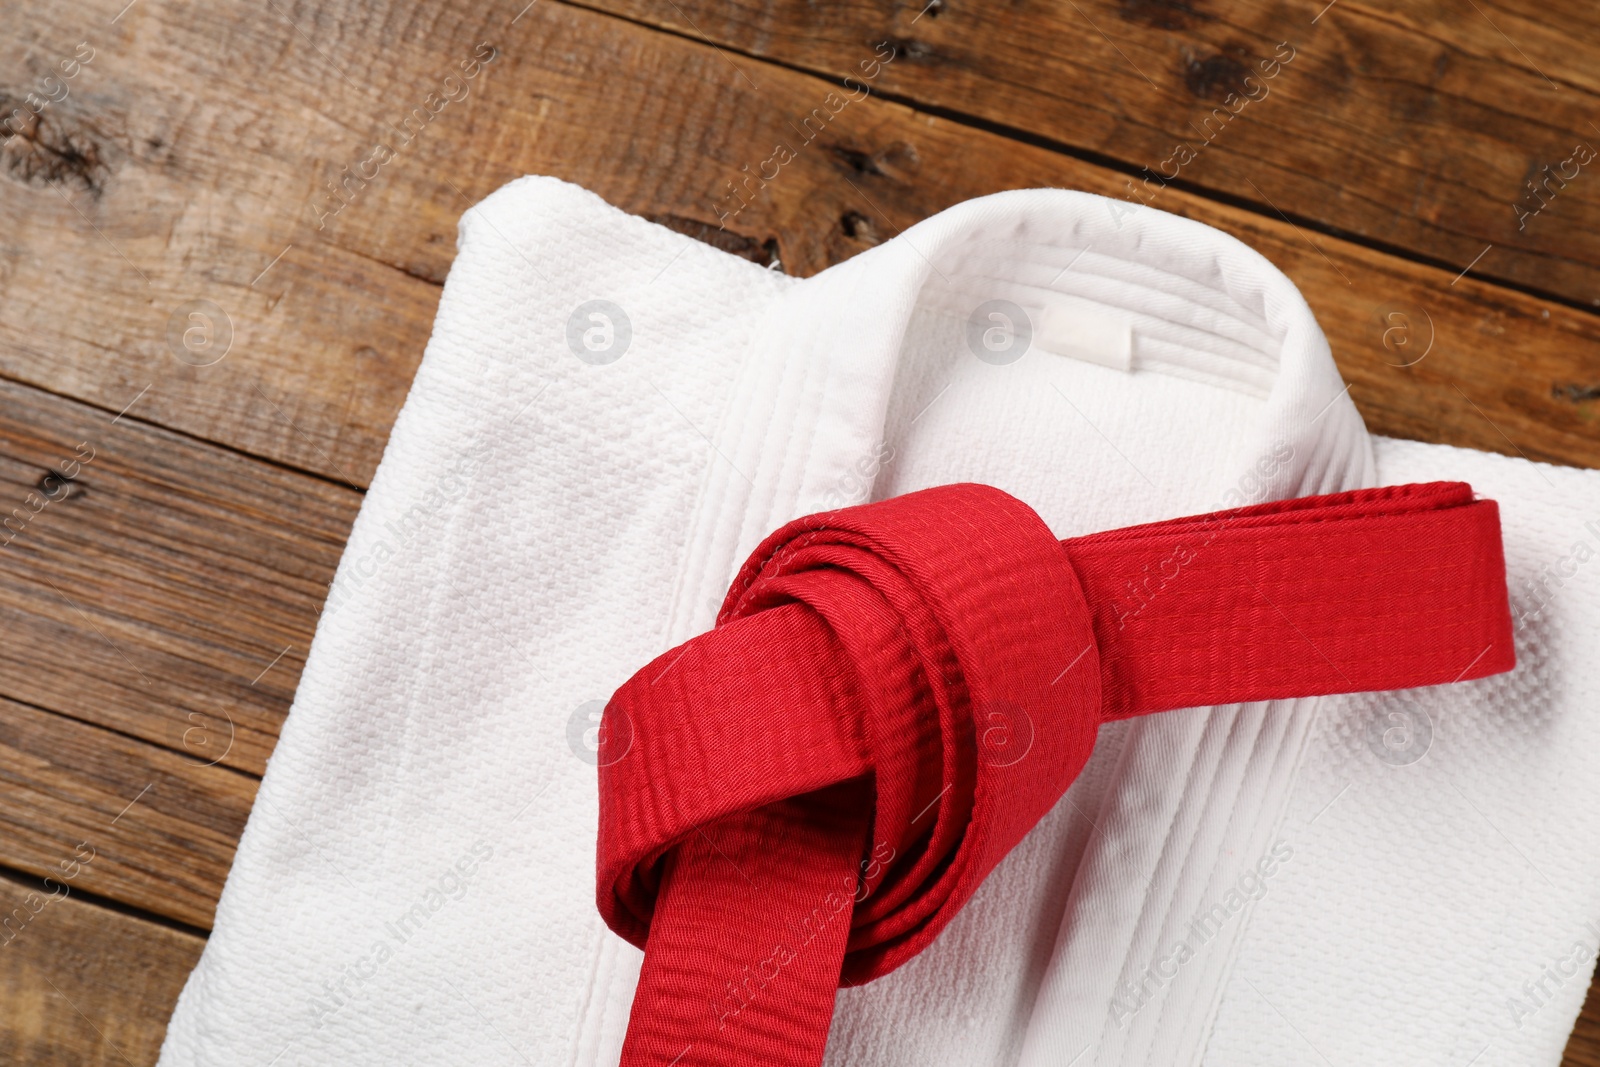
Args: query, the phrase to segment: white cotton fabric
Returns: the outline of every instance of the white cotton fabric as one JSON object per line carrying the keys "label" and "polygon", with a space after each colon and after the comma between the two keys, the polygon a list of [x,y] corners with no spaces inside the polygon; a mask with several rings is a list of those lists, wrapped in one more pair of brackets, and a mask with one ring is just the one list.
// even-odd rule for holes
{"label": "white cotton fabric", "polygon": [[1584,996],[1600,925],[1600,720],[1595,703],[1600,585],[1600,474],[1367,436],[1301,294],[1267,261],[1231,237],[1192,221],[1078,192],[1008,192],[959,205],[812,279],[791,279],[609,207],[592,194],[553,179],[522,178],[468,211],[429,347],[341,561],[302,681],[221,899],[213,935],[173,1014],[161,1064],[616,1064],[641,955],[605,930],[592,904],[596,798],[592,716],[634,669],[708,626],[732,572],[764,534],[796,515],[954,481],[985,481],[1028,501],[1061,537],[1252,501],[1407,481],[1464,479],[1501,504],[1521,663],[1509,676],[1422,691],[1195,709],[1106,725],[1086,772],[929,950],[890,977],[840,994],[826,1061],[831,1065],[1434,1063],[1555,1064]]}

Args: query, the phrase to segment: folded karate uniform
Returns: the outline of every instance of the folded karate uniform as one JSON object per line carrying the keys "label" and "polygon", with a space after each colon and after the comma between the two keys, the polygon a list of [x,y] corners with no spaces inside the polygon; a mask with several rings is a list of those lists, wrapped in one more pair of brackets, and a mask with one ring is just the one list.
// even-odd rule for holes
{"label": "folded karate uniform", "polygon": [[571,184],[528,177],[469,210],[428,349],[341,562],[298,693],[220,902],[215,931],[171,1021],[162,1064],[617,1063],[641,955],[606,929],[595,908],[597,724],[606,699],[644,663],[709,627],[737,568],[768,533],[797,516],[954,482],[984,482],[1027,502],[1060,538],[1267,500],[1410,482],[1463,480],[1500,505],[1519,664],[1511,674],[1428,689],[1190,709],[1106,724],[1085,771],[930,948],[890,976],[840,993],[825,1062],[836,1065],[1442,1063],[1555,1064],[1583,998],[1600,932],[1600,707],[1600,474],[1368,436],[1304,299],[1276,269],[1240,242],[1198,223],[1090,195],[1052,190],[1008,192],[959,205],[812,279],[790,279],[621,212]]}

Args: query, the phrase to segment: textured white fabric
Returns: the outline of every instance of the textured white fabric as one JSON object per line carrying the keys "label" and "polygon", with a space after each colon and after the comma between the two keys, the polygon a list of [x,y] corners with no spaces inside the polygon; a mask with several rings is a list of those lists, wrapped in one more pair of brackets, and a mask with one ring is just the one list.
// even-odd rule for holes
{"label": "textured white fabric", "polygon": [[[1600,553],[1600,475],[1397,441],[1368,439],[1303,298],[1268,262],[1235,240],[1197,223],[1085,194],[1034,189],[964,203],[819,276],[792,280],[618,211],[564,182],[517,181],[467,213],[429,347],[343,558],[303,679],[218,909],[216,929],[170,1024],[162,1064],[616,1063],[640,955],[605,931],[592,906],[596,807],[591,718],[611,691],[651,657],[708,626],[729,576],[761,536],[792,516],[962,479],[992,483],[1031,503],[1061,537],[1255,500],[1402,481],[1465,478],[1501,502],[1514,587],[1553,567],[1518,638],[1522,665],[1510,677],[1413,693],[1195,709],[1106,726],[1086,773],[929,951],[885,980],[841,993],[827,1057],[830,1065],[1455,1062],[1502,1063],[1555,1063],[1586,986],[1600,904],[1600,781],[1586,757],[1600,733],[1593,692],[1600,563],[1561,563],[1583,537]],[[1426,755],[1404,728],[1424,715],[1434,728]]]}
{"label": "textured white fabric", "polygon": [[1459,449],[1375,438],[1379,477],[1386,485],[1429,479],[1463,479],[1500,504],[1520,666],[1513,673],[1453,687],[1328,699],[1323,705],[1279,838],[1294,852],[1255,905],[1204,1062],[1209,1065],[1306,1062],[1546,1065],[1557,1063],[1587,991],[1600,937],[1600,586],[1600,474]]}

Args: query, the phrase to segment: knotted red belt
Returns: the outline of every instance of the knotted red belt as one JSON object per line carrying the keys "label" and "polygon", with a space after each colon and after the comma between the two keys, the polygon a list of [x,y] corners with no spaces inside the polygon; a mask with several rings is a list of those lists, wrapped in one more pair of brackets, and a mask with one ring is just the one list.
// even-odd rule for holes
{"label": "knotted red belt", "polygon": [[1433,483],[1285,501],[1059,541],[1028,506],[991,486],[953,485],[798,520],[767,538],[736,577],[714,629],[659,657],[618,690],[605,710],[601,754],[597,905],[610,928],[646,953],[623,1053],[624,1066],[815,1065],[821,1061],[837,988],[885,975],[924,949],[1081,771],[1102,721],[1184,707],[1438,684],[1511,670],[1514,658],[1497,508],[1460,483]]}

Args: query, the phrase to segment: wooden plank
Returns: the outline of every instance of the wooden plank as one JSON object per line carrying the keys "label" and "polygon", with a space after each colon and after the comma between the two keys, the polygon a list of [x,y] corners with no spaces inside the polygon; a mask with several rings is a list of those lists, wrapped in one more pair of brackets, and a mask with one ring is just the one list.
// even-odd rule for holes
{"label": "wooden plank", "polygon": [[1565,1051],[1562,1067],[1600,1067],[1600,977],[1591,983],[1587,997]]}
{"label": "wooden plank", "polygon": [[[0,151],[0,282],[7,295],[0,317],[0,373],[118,411],[141,392],[140,412],[155,422],[357,485],[366,485],[427,336],[443,275],[417,276],[318,239],[302,203],[316,193],[322,156],[352,135],[344,120],[375,106],[389,86],[370,84],[360,100],[326,100],[347,86],[271,5],[169,6],[153,19],[136,7],[112,24],[124,3],[81,4],[33,3],[28,17],[0,26],[0,65],[40,82],[83,42],[93,55],[64,86],[69,95],[23,123],[25,130]],[[295,56],[287,71],[273,71],[284,49],[297,47],[312,63]],[[21,92],[0,99],[9,113]],[[449,245],[448,224],[434,236]],[[399,69],[402,84],[420,73]]]}
{"label": "wooden plank", "polygon": [[[1522,0],[1469,7],[1452,0],[1413,0],[1397,5],[1345,0],[1288,4],[1258,0],[1219,5],[1178,0],[1095,0],[1005,7],[951,0],[897,0],[832,6],[820,23],[810,0],[597,0],[591,5],[685,35],[838,78],[854,75],[860,85],[1117,160],[1142,178],[1153,174],[1276,208],[1321,225],[1463,268],[1491,245],[1476,271],[1584,304],[1600,304],[1600,181],[1591,176],[1600,148],[1600,76],[1592,59],[1600,48],[1600,12],[1592,4]],[[878,42],[892,42],[897,59],[879,67],[873,53]],[[1579,144],[1588,145],[1591,166],[1579,159],[1561,169]]]}
{"label": "wooden plank", "polygon": [[[0,603],[16,625],[0,655],[0,690],[187,754],[185,739],[217,739],[230,718],[238,732],[223,764],[258,770],[276,734],[320,600],[358,499],[355,493],[142,425],[140,418],[359,485],[370,475],[421,348],[451,253],[454,219],[467,204],[525,170],[558,174],[596,189],[618,204],[755,257],[777,248],[790,271],[810,274],[955,201],[1004,187],[1055,183],[1118,193],[1116,172],[877,100],[854,103],[727,230],[717,231],[718,194],[828,91],[815,78],[739,58],[571,8],[537,5],[512,25],[520,1],[470,13],[387,3],[359,12],[284,2],[284,19],[238,2],[180,10],[141,4],[111,27],[105,48],[31,138],[0,166],[0,372],[98,403],[101,413],[10,387],[0,390],[4,488],[20,506],[40,487],[55,495],[0,558]],[[1590,317],[1327,238],[1304,238],[1289,224],[1169,189],[1157,203],[1243,235],[1306,286],[1373,428],[1594,465],[1595,335]],[[209,782],[214,811],[194,829],[165,823],[177,809],[133,807],[121,820],[142,833],[95,892],[145,900],[174,857],[159,850],[163,833],[200,840],[197,876],[176,905],[196,914],[222,860],[221,837],[243,798]],[[331,204],[319,183],[354,163],[484,39],[502,51],[491,66],[319,231],[314,212]],[[4,765],[33,795],[54,788],[88,800],[81,814],[38,813],[62,840],[135,784],[103,768],[83,782],[38,757],[46,730],[15,737]],[[22,38],[0,40],[0,52],[31,70],[57,39],[69,53],[82,26],[103,27],[122,5],[44,3]],[[173,310],[196,298],[226,306],[233,324],[233,351],[208,368],[181,363],[166,339]],[[1428,321],[1436,343],[1422,363],[1400,368],[1418,349],[1382,345],[1395,322],[1376,313],[1399,297],[1416,346]],[[82,440],[98,447],[71,487],[46,480]],[[150,986],[162,1019],[178,984]],[[52,145],[64,168],[28,169]],[[90,945],[104,933],[86,920],[73,944]],[[16,862],[39,871],[45,849]]]}
{"label": "wooden plank", "polygon": [[197,936],[80,901],[53,884],[48,889],[0,874],[0,914],[10,920],[0,940],[0,1062],[18,1065],[72,1064],[76,1067],[142,1067],[155,1063],[171,1009],[205,942]]}
{"label": "wooden plank", "polygon": [[216,903],[254,798],[255,778],[31,707],[0,699],[0,865],[50,880],[52,892],[88,892],[198,927],[210,929]]}
{"label": "wooden plank", "polygon": [[0,382],[0,496],[6,515],[0,541],[0,611],[7,617],[7,639],[0,643],[0,694],[108,727],[191,758],[260,773],[292,697],[321,605],[360,499],[355,491],[101,411],[13,383]]}
{"label": "wooden plank", "polygon": [[[138,423],[143,397],[120,419],[18,386],[0,386],[0,486],[29,522],[0,553],[0,605],[10,613],[11,631],[0,651],[0,693],[115,729],[181,754],[259,772],[293,691],[321,599],[358,502],[355,493]],[[1305,287],[1328,330],[1356,397],[1375,429],[1580,463],[1595,464],[1594,403],[1553,396],[1567,383],[1600,379],[1592,319],[1466,278],[1458,280],[1343,242],[1305,237],[1291,226],[1173,191],[1165,205],[1237,233],[1284,266]],[[801,205],[789,194],[755,203],[737,219],[734,248],[758,255],[771,241],[808,270],[845,257],[950,202],[985,190],[987,179],[962,163],[975,146],[1005,154],[1013,185],[1065,183],[1108,189],[1116,176],[1046,151],[1015,145],[878,101],[863,101],[861,129],[846,127],[784,172],[809,198]],[[627,26],[605,39],[590,16],[555,8],[551,32],[611,41],[622,71],[676,49],[675,81],[712,80],[701,110],[679,120],[713,125],[739,75],[708,50]],[[625,205],[692,229],[692,206],[619,184],[611,193]],[[816,85],[799,75],[763,69],[764,93],[797,99]],[[1376,314],[1389,303],[1406,309],[1415,332],[1410,349],[1383,345],[1394,323]],[[573,65],[562,90],[588,93],[581,106],[598,110],[607,98],[588,89]],[[352,227],[354,239],[402,241],[381,228]],[[1427,347],[1426,323],[1434,329],[1432,351],[1413,367],[1396,367]],[[71,485],[52,481],[50,472],[75,462]],[[75,459],[84,445],[95,451],[86,464]]]}
{"label": "wooden plank", "polygon": [[[141,4],[104,32],[104,47],[76,79],[71,95],[42,114],[43,127],[103,162],[76,185],[0,169],[0,270],[9,294],[0,318],[0,372],[117,411],[147,385],[139,417],[358,485],[366,483],[425,340],[461,210],[508,180],[527,172],[555,174],[594,189],[615,203],[757,257],[775,247],[790,273],[811,274],[954,202],[1003,188],[1052,184],[1122,194],[1125,174],[870,97],[847,105],[719,232],[729,182],[756,168],[834,88],[816,78],[561,4],[501,3],[468,11],[394,2],[355,12],[337,5],[285,4],[279,14],[237,1],[193,9]],[[1306,288],[1348,372],[1379,375],[1356,390],[1379,432],[1456,435],[1458,443],[1574,463],[1595,464],[1595,327],[1589,315],[1477,284],[1339,240],[1305,237],[1290,223],[1167,188],[1155,206],[1190,214],[1256,242]],[[1422,371],[1389,373],[1374,312],[1392,300],[1396,281],[1424,301],[1437,334],[1473,348],[1468,403],[1438,375],[1452,370],[1433,354]],[[230,312],[234,351],[209,368],[180,363],[166,341],[171,310],[204,298]],[[87,16],[78,4],[44,0],[26,38],[0,38],[0,56],[71,51]],[[395,130],[487,41],[496,56],[408,143]],[[325,183],[392,142],[401,147],[338,209]],[[1278,165],[1317,174],[1343,173],[1281,152]],[[1305,111],[1294,96],[1263,101],[1255,110]],[[1591,195],[1575,182],[1559,209]],[[915,66],[898,60],[883,69],[887,79]],[[944,14],[916,25],[963,25]],[[88,8],[109,20],[115,0]],[[1558,216],[1569,234],[1584,217]],[[1278,185],[1253,178],[1276,202]]]}

